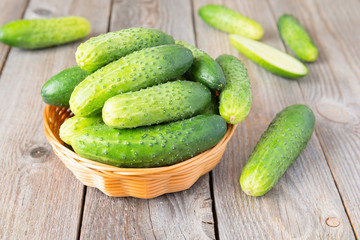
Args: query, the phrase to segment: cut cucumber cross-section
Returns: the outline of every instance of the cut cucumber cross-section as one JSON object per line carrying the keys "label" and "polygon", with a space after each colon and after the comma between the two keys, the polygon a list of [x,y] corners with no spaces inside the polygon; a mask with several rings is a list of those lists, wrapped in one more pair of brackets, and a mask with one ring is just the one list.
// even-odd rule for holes
{"label": "cut cucumber cross-section", "polygon": [[277,49],[263,43],[253,40],[237,35],[230,35],[230,41],[235,48],[248,58],[274,74],[279,75],[283,77],[290,78],[296,78],[304,76],[308,73],[308,69],[305,65],[295,58]]}

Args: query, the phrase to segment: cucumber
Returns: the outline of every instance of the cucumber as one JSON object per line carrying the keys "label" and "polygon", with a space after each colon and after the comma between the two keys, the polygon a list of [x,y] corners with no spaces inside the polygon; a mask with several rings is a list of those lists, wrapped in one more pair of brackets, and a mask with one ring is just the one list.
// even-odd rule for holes
{"label": "cucumber", "polygon": [[230,35],[230,40],[231,44],[245,56],[256,63],[274,74],[284,77],[289,78],[297,78],[302,77],[308,74],[308,70],[306,66],[295,58],[281,51],[263,43],[249,39],[243,37],[238,35]]}
{"label": "cucumber", "polygon": [[114,128],[132,128],[179,120],[191,117],[198,113],[210,103],[211,95],[209,89],[200,83],[187,81],[176,81],[162,84],[137,91],[118,95],[111,98],[106,101],[102,110],[104,123]]}
{"label": "cucumber", "polygon": [[278,181],[288,168],[305,148],[313,133],[315,122],[315,118],[311,109],[304,105],[300,104],[296,104],[288,107],[281,111],[270,124],[268,128],[263,134],[250,156],[248,161],[244,167],[240,179],[240,184],[243,191],[247,194],[253,196],[259,196],[263,195],[271,189]]}
{"label": "cucumber", "polygon": [[90,32],[91,27],[89,22],[85,18],[79,17],[59,17],[61,18],[42,19],[18,20],[7,23],[0,28],[0,41],[10,46],[26,49],[35,49],[44,48],[67,43],[80,39],[88,35]]}
{"label": "cucumber", "polygon": [[219,91],[223,89],[225,85],[225,78],[223,72],[221,68],[215,60],[211,58],[208,54],[201,50],[185,42],[181,41],[175,41],[175,44],[183,46],[191,50],[194,57],[193,63],[185,75],[188,79],[199,82],[205,85],[213,91]]}
{"label": "cucumber", "polygon": [[280,35],[283,40],[286,44],[294,53],[297,57],[304,61],[311,62],[316,61],[318,54],[318,50],[316,46],[307,32],[298,20],[292,15],[284,14],[278,20],[277,24]]}
{"label": "cucumber", "polygon": [[111,62],[131,53],[145,48],[169,44],[174,44],[174,39],[170,36],[157,29],[141,28],[132,28],[128,29],[124,29],[117,32],[111,32],[91,38],[79,46],[75,54],[78,65],[83,69],[87,71],[92,72]]}
{"label": "cucumber", "polygon": [[213,95],[212,94],[211,99],[210,103],[199,113],[202,114],[215,114],[219,115],[219,100],[217,96]]}
{"label": "cucumber", "polygon": [[143,49],[128,55],[120,59],[109,64],[90,75],[74,89],[70,99],[70,108],[75,115],[84,116],[100,111],[107,99],[119,94],[137,90],[168,81],[185,73],[192,64],[193,58],[191,51],[184,47],[176,45],[165,45]]}
{"label": "cucumber", "polygon": [[252,98],[251,90],[250,81],[248,77],[247,70],[243,64],[240,60],[233,56],[224,54],[219,56],[216,60],[222,68],[226,78],[226,85],[223,91],[220,93],[219,108],[220,115],[230,124],[236,124],[242,121],[248,114],[251,108]]}
{"label": "cucumber", "polygon": [[69,102],[71,94],[76,86],[86,78],[90,74],[77,66],[75,66],[64,70],[49,79],[43,86],[41,90],[41,96],[44,102],[51,105],[65,107],[69,107]]}
{"label": "cucumber", "polygon": [[249,18],[244,16],[237,12],[224,6],[220,5],[213,4],[209,4],[202,7],[198,10],[199,15],[206,23],[215,28],[228,33],[241,35],[245,37],[257,40],[262,38],[264,31],[261,25],[255,21]]}
{"label": "cucumber", "polygon": [[98,114],[97,116],[85,117],[74,116],[66,120],[60,127],[59,134],[61,139],[66,143],[70,145],[72,137],[80,133],[86,129],[86,127],[95,126],[93,125],[103,124],[102,117]]}
{"label": "cucumber", "polygon": [[174,164],[190,158],[216,145],[225,135],[227,128],[225,121],[221,116],[215,115],[199,115],[192,118],[180,121],[164,124],[147,127],[143,127],[131,129],[114,129],[104,124],[100,124],[88,127],[80,134],[76,134],[71,140],[71,145],[77,154],[88,159],[119,167],[126,167],[141,168],[165,166]]}

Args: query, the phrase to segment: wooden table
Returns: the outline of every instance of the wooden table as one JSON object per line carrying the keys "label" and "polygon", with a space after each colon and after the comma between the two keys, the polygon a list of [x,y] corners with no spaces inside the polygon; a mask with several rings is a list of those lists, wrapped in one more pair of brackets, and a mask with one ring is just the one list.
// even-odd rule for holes
{"label": "wooden table", "polygon": [[[45,50],[25,51],[0,44],[0,183],[0,239],[219,239],[354,239],[360,236],[360,59],[360,0],[313,1],[257,0],[240,1],[202,0],[122,0],[0,0],[0,24],[20,18],[36,18],[73,15],[85,16],[92,24],[91,36],[120,29],[138,26],[158,28],[180,39],[196,45],[214,57],[224,53],[233,54],[242,60],[248,69],[252,84],[253,104],[250,115],[240,124],[219,165],[210,173],[202,177],[188,190],[148,200],[129,198],[109,198],[97,189],[84,187],[61,162],[53,152],[45,137],[42,118],[43,103],[40,96],[40,89],[49,77],[66,68],[75,65],[74,52],[81,41]],[[263,42],[288,52],[277,32],[276,20],[283,13],[292,13],[305,25],[319,48],[319,58],[315,63],[307,64],[310,72],[306,77],[293,81],[284,79],[271,74],[238,53],[229,43],[228,35],[207,26],[196,14],[199,7],[210,2],[224,4],[260,22],[265,30]],[[261,134],[278,111],[293,103],[305,103],[312,108],[316,116],[316,130],[306,149],[272,190],[263,197],[249,197],[241,191],[238,180],[243,167]]]}

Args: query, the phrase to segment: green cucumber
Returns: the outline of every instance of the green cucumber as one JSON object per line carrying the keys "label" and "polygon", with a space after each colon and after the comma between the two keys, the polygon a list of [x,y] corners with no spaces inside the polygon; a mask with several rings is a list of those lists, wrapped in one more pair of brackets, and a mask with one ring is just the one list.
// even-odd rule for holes
{"label": "green cucumber", "polygon": [[75,54],[78,65],[83,69],[90,72],[93,72],[105,65],[111,62],[131,53],[142,49],[161,45],[174,44],[174,39],[170,36],[157,29],[143,28],[131,28],[129,29],[123,29],[117,32],[111,32],[91,38],[79,46]]}
{"label": "green cucumber", "polygon": [[43,86],[41,90],[41,95],[44,102],[51,105],[65,107],[69,107],[69,102],[71,94],[76,86],[86,78],[90,74],[77,66],[75,66],[66,69],[55,75],[48,80]]}
{"label": "green cucumber", "polygon": [[76,134],[71,140],[71,145],[77,154],[86,158],[114,166],[139,168],[156,167],[171,165],[190,158],[216,145],[222,139],[226,132],[227,128],[225,121],[221,116],[215,115],[199,115],[192,118],[180,121],[164,124],[147,127],[143,127],[131,129],[114,129],[104,124],[100,124],[88,127],[80,134]]}
{"label": "green cucumber", "polygon": [[267,192],[274,186],[289,167],[305,148],[313,133],[315,122],[315,118],[311,109],[304,105],[300,104],[296,104],[288,107],[283,110],[276,116],[262,136],[254,149],[242,171],[240,182],[242,190],[247,194],[253,196],[259,196],[263,195]]}
{"label": "green cucumber", "polygon": [[241,61],[235,57],[230,55],[226,54],[219,56],[216,60],[222,68],[226,78],[226,86],[220,94],[219,107],[220,114],[228,123],[232,124],[236,124],[242,121],[248,114],[251,108],[252,98],[250,82],[248,75],[247,70]]}
{"label": "green cucumber", "polygon": [[200,83],[187,81],[176,81],[166,83],[140,90],[141,91],[130,92],[112,97],[105,102],[102,112],[104,122],[109,126],[115,128],[132,128],[179,120],[191,117],[200,112],[203,108],[209,104],[211,97],[211,93],[208,88]]}
{"label": "green cucumber", "polygon": [[192,64],[193,58],[191,51],[184,47],[176,45],[164,45],[155,47],[143,49],[128,55],[120,59],[109,64],[90,75],[74,89],[70,99],[70,108],[75,115],[84,116],[100,111],[107,99],[116,95],[132,91],[136,91],[153,85],[162,83],[170,80],[185,73]]}
{"label": "green cucumber", "polygon": [[249,18],[244,16],[237,12],[224,6],[220,5],[213,4],[209,4],[204,6],[199,9],[199,15],[206,23],[215,28],[228,33],[241,35],[245,37],[257,40],[262,38],[264,31],[261,25],[255,21]]}
{"label": "green cucumber", "polygon": [[85,18],[79,17],[59,17],[61,18],[42,19],[18,20],[7,23],[0,28],[0,41],[10,46],[28,49],[35,49],[44,48],[67,43],[80,39],[88,35],[91,27],[89,22]]}
{"label": "green cucumber", "polygon": [[97,115],[97,116],[88,117],[84,117],[74,116],[66,120],[60,127],[59,134],[61,139],[66,143],[70,145],[71,144],[71,140],[76,134],[80,134],[83,131],[88,127],[100,124],[104,124],[103,123],[101,115]]}
{"label": "green cucumber", "polygon": [[303,61],[312,62],[316,60],[318,55],[318,50],[316,46],[307,32],[298,20],[292,15],[284,14],[278,20],[277,24],[279,32],[281,37],[289,48],[293,51],[295,55]]}
{"label": "green cucumber", "polygon": [[215,114],[219,115],[219,100],[217,96],[213,95],[212,94],[211,99],[210,103],[199,113],[202,114]]}
{"label": "green cucumber", "polygon": [[207,86],[213,91],[219,91],[223,89],[225,85],[225,78],[223,72],[221,68],[215,60],[211,58],[208,54],[201,50],[185,42],[181,41],[175,41],[176,44],[183,46],[191,50],[194,57],[193,63],[185,75],[190,80],[196,81],[201,83]]}
{"label": "green cucumber", "polygon": [[307,67],[300,61],[284,52],[263,43],[249,39],[243,37],[238,35],[230,35],[230,41],[235,48],[248,58],[274,74],[288,78],[295,78],[302,77],[307,75],[308,71]]}

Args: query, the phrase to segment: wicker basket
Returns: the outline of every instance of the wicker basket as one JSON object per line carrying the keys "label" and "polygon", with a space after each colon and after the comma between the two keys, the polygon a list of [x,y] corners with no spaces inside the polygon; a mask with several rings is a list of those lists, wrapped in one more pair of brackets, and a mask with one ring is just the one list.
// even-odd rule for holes
{"label": "wicker basket", "polygon": [[227,144],[236,129],[236,125],[229,125],[226,133],[222,140],[214,147],[192,158],[171,166],[152,168],[120,168],[100,163],[90,160],[81,157],[67,147],[59,137],[59,129],[62,123],[68,118],[72,116],[71,112],[68,108],[57,107],[46,105],[43,112],[44,125],[46,136],[52,146],[54,151],[62,161],[84,185],[97,188],[109,196],[117,197],[130,196],[147,199],[156,197],[166,193],[181,191],[189,188],[197,181],[199,177],[211,171],[219,162],[225,150]]}

